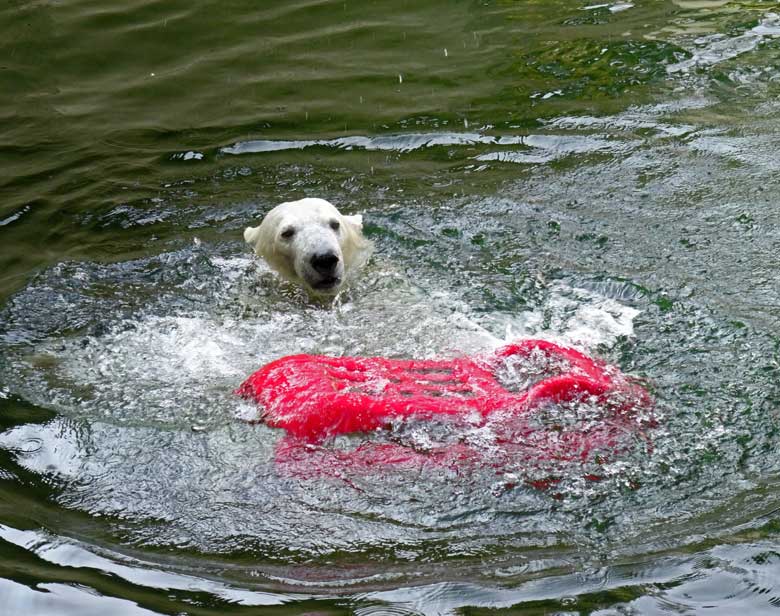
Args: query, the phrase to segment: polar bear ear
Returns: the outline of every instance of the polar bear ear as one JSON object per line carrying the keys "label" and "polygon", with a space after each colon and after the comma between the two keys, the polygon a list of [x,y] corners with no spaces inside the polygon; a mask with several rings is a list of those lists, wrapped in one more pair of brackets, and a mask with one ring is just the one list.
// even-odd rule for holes
{"label": "polar bear ear", "polygon": [[343,218],[361,230],[363,225],[362,215],[359,214],[355,215],[347,215]]}
{"label": "polar bear ear", "polygon": [[243,235],[246,243],[250,245],[256,249],[260,234],[260,226],[257,227],[247,227],[244,231]]}

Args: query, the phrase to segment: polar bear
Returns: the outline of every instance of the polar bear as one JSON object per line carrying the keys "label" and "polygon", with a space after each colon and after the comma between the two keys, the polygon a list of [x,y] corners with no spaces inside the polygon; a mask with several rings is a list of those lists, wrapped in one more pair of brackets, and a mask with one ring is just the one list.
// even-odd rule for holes
{"label": "polar bear", "polygon": [[341,290],[346,280],[366,262],[374,246],[362,235],[362,215],[343,216],[329,201],[318,198],[305,198],[300,200],[280,204],[267,213],[259,226],[245,228],[244,239],[270,266],[285,278],[301,285],[310,293],[316,295],[334,296]]}

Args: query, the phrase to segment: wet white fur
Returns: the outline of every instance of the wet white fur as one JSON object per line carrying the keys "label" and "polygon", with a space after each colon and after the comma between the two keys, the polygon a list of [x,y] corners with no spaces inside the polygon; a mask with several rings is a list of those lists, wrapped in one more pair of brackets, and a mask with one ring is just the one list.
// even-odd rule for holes
{"label": "wet white fur", "polygon": [[[329,201],[317,198],[305,198],[297,201],[283,203],[270,210],[258,227],[247,227],[244,232],[244,239],[271,267],[288,280],[303,285],[310,293],[322,295],[334,295],[340,291],[346,281],[370,256],[373,246],[362,234],[362,215],[343,216]],[[332,288],[320,291],[314,287],[321,277],[311,266],[312,256],[331,251],[340,258],[335,274],[341,281]],[[287,229],[294,229],[294,235],[288,240],[281,235]],[[331,226],[334,220],[340,224],[336,231]]]}

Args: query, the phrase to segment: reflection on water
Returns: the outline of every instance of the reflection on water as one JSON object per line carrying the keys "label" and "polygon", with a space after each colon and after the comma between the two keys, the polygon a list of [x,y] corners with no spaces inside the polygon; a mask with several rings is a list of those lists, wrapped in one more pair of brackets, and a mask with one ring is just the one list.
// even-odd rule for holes
{"label": "reflection on water", "polygon": [[[18,613],[213,613],[253,606],[276,612],[447,614],[473,608],[585,613],[766,612],[779,606],[777,528],[778,370],[776,264],[780,186],[776,180],[778,15],[760,2],[680,2],[417,4],[290,3],[257,7],[103,7],[67,2],[33,12],[22,6],[1,9],[4,89],[19,95],[0,106],[5,131],[0,293],[0,597]],[[598,463],[600,481],[585,478],[582,467],[561,469],[553,489],[533,489],[516,468],[388,467],[366,474],[309,477],[286,473],[274,462],[280,431],[247,422],[257,410],[232,394],[244,377],[269,360],[293,353],[431,358],[486,351],[512,339],[533,336],[573,345],[635,374],[657,400],[649,440]],[[331,306],[318,305],[268,271],[240,244],[240,230],[279,201],[303,195],[328,197],[349,213],[362,212],[379,252],[361,277]],[[347,448],[385,438],[421,451],[452,438],[488,448],[491,435],[411,422],[394,425],[389,435],[345,435],[332,445]],[[588,421],[591,408],[553,408],[556,422]]]}

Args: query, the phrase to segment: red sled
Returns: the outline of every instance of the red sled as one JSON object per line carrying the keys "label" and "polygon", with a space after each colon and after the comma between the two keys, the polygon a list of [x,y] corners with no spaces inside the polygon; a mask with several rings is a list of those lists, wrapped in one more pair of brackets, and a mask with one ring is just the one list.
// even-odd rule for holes
{"label": "red sled", "polygon": [[[323,442],[335,435],[371,432],[406,419],[425,420],[442,419],[471,426],[491,425],[497,447],[491,449],[491,463],[500,465],[549,460],[585,461],[594,454],[604,456],[621,449],[629,438],[645,438],[644,430],[654,423],[648,413],[652,401],[646,390],[630,380],[617,369],[574,350],[547,341],[530,339],[504,346],[489,354],[445,360],[396,360],[378,357],[339,357],[304,355],[287,356],[271,362],[250,376],[236,391],[240,396],[254,401],[262,408],[258,420],[285,430],[288,435],[277,447],[277,461],[300,467],[307,460],[339,475],[383,464],[424,464],[429,462],[450,464],[484,458],[486,453],[464,441],[421,450],[407,445],[370,442],[348,451],[324,448]],[[500,383],[496,373],[513,358],[541,361],[548,371],[520,391],[510,391]],[[581,401],[601,408],[600,421],[566,427],[539,419],[553,405]]]}

